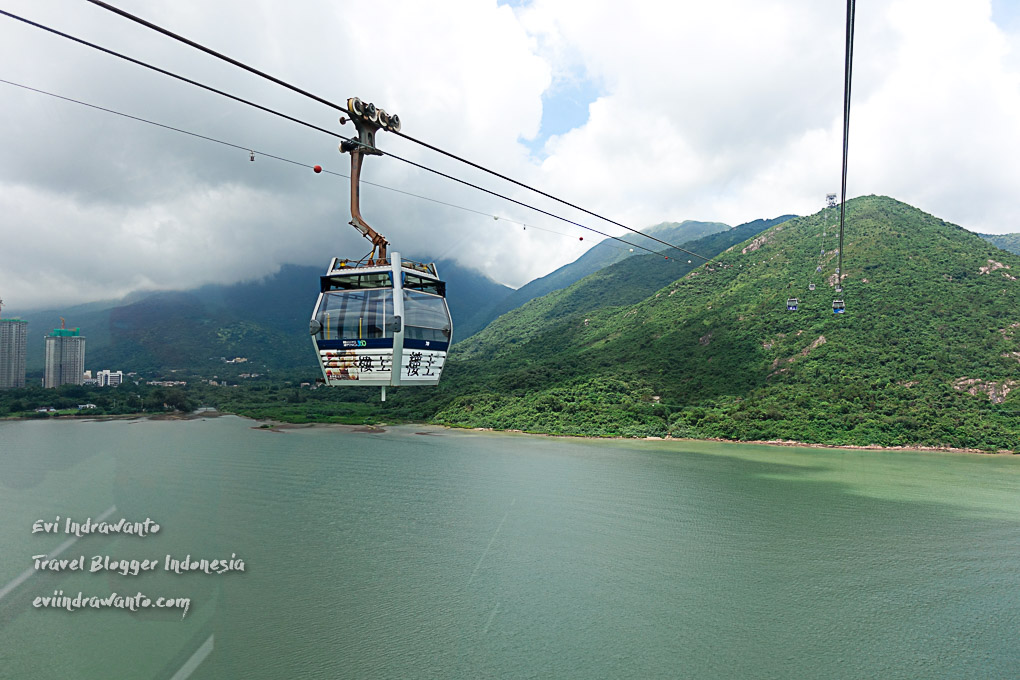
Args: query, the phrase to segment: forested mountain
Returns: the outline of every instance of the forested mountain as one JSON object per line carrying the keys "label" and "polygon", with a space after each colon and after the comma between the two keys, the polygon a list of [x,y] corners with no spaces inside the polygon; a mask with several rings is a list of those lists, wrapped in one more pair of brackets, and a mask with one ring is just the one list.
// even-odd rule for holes
{"label": "forested mountain", "polygon": [[456,356],[461,359],[484,357],[512,351],[515,346],[527,341],[554,321],[573,316],[576,323],[584,323],[581,314],[608,307],[625,307],[638,303],[664,286],[682,277],[705,262],[691,253],[712,259],[728,247],[752,237],[770,227],[788,220],[790,215],[770,220],[758,220],[687,242],[681,245],[689,254],[671,248],[669,259],[659,255],[644,254],[628,257],[595,272],[566,288],[549,293],[508,312],[491,323],[484,330],[456,346]]}
{"label": "forested mountain", "polygon": [[999,248],[1016,254],[1020,254],[1020,233],[1011,233],[1007,234],[977,234],[982,238],[993,244]]}
{"label": "forested mountain", "polygon": [[[285,265],[277,273],[259,280],[227,285],[209,285],[188,291],[136,292],[120,300],[85,304],[64,308],[20,313],[29,323],[27,366],[29,373],[42,373],[44,336],[59,325],[62,316],[70,328],[79,328],[86,339],[86,368],[96,370],[106,368],[152,374],[184,369],[206,371],[222,364],[220,358],[245,357],[250,361],[237,371],[300,371],[317,367],[307,337],[307,326],[323,267]],[[491,322],[495,309],[513,309],[513,299],[525,301],[543,292],[565,286],[589,272],[632,254],[610,243],[597,245],[576,261],[517,292],[453,261],[437,261],[437,269],[448,285],[448,302],[454,322],[454,341],[464,339]],[[666,240],[727,229],[722,223],[663,223],[647,230]]]}
{"label": "forested mountain", "polygon": [[[575,434],[663,435],[744,439],[783,439],[841,444],[922,445],[1015,449],[1020,431],[1020,257],[1002,252],[972,233],[889,198],[871,196],[848,201],[842,294],[835,291],[837,213],[831,211],[785,222],[723,253],[721,266],[702,266],[634,306],[609,308],[542,320],[523,316],[451,362],[446,382],[433,398],[435,421],[452,424]],[[846,313],[833,314],[834,297],[844,300]],[[786,311],[790,297],[798,298],[797,311]]]}
{"label": "forested mountain", "polygon": [[[248,390],[205,391],[199,399],[246,414],[315,422],[337,419],[376,422],[406,420],[566,434],[785,440],[854,445],[920,445],[1017,450],[1020,430],[1020,256],[999,249],[977,235],[890,198],[871,196],[848,201],[841,291],[837,291],[838,213],[832,210],[775,224],[752,224],[706,236],[689,249],[709,255],[723,250],[708,264],[673,262],[653,256],[628,258],[507,315],[470,340],[455,345],[439,388],[399,388],[380,404],[376,391],[355,388],[304,390],[265,382]],[[261,282],[144,297],[105,309],[90,307],[99,327],[90,331],[84,320],[67,319],[91,338],[107,338],[111,369],[128,360],[158,364],[235,355],[272,358],[286,375],[307,380],[317,375],[305,330],[319,269],[290,268]],[[460,276],[448,269],[443,274],[451,283]],[[834,300],[846,310],[834,315]]]}
{"label": "forested mountain", "polygon": [[[285,265],[277,273],[259,280],[227,285],[209,285],[189,291],[135,293],[122,300],[20,314],[29,324],[27,367],[30,372],[43,370],[44,337],[65,318],[69,328],[79,328],[86,339],[86,368],[162,373],[178,369],[203,370],[222,365],[220,358],[244,357],[249,360],[241,370],[256,372],[271,371],[318,370],[308,333],[308,323],[319,289],[319,279],[324,267]],[[436,262],[440,274],[448,283],[448,301],[456,330],[459,324],[470,322],[484,302],[502,298],[513,290],[478,273],[449,261]]]}
{"label": "forested mountain", "polygon": [[[576,260],[555,270],[549,274],[532,281],[501,299],[497,299],[484,306],[471,322],[458,327],[456,334],[459,339],[465,339],[483,329],[492,321],[508,311],[515,309],[534,299],[567,287],[586,276],[615,263],[645,252],[639,249],[631,249],[615,239],[605,239]],[[681,223],[666,222],[650,227],[642,232],[669,243],[680,245],[707,235],[730,229],[726,224],[715,222],[702,222],[687,220]],[[636,234],[629,234],[621,238],[631,243],[667,253],[667,248],[661,244]]]}

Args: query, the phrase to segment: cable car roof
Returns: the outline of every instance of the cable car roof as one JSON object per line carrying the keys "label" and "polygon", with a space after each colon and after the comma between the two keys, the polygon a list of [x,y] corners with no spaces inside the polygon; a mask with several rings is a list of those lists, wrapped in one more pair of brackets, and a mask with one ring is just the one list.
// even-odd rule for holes
{"label": "cable car roof", "polygon": [[[354,261],[337,258],[333,258],[326,276],[350,274],[361,274],[377,272],[392,272],[392,264],[387,260],[364,261]],[[401,258],[401,270],[402,270],[438,280],[439,276],[433,263],[421,263]]]}

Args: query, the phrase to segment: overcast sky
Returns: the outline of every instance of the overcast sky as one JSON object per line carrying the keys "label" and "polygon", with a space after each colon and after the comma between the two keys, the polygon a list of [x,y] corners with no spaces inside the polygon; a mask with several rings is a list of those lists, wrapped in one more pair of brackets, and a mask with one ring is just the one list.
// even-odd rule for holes
{"label": "overcast sky", "polygon": [[[167,2],[112,0],[118,6],[332,101],[358,96],[402,117],[403,131],[635,228],[688,219],[738,223],[790,213],[811,214],[839,187],[845,12],[843,0],[608,1],[389,0],[381,3],[341,0],[178,0]],[[236,144],[239,150],[0,83],[0,293],[6,312],[116,298],[136,289],[180,289],[264,277],[285,263],[326,265],[330,256],[361,257],[370,247],[350,226],[347,179],[264,157],[260,151],[347,175],[350,163],[330,137],[0,16],[0,78]],[[1020,5],[1013,0],[875,0],[857,6],[848,194],[887,194],[976,232],[1020,232],[1016,202],[1020,176]],[[368,158],[364,179],[461,207],[454,207],[371,186],[362,191],[362,213],[402,254],[455,259],[515,288],[577,257],[600,237],[387,158]],[[1,8],[350,136],[354,126],[339,126],[339,113],[81,0],[5,0]],[[624,231],[391,136],[378,133],[382,148],[614,235]]]}

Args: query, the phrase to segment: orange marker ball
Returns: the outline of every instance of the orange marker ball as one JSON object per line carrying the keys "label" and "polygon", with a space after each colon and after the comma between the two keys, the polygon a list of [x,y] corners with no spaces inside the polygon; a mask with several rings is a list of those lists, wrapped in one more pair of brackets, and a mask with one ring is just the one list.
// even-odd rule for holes
{"label": "orange marker ball", "polygon": [[323,168],[319,165],[315,165],[312,170],[316,173],[321,173],[322,169]]}

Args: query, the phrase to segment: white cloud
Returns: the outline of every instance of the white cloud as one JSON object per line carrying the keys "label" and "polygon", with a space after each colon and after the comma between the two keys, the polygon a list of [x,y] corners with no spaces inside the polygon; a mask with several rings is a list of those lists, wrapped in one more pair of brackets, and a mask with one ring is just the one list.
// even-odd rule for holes
{"label": "white cloud", "polygon": [[1009,47],[1005,35],[991,22],[987,3],[930,3],[907,0],[891,4],[886,15],[897,48],[890,52],[879,88],[854,111],[856,127],[850,139],[860,139],[854,186],[869,192],[889,193],[949,220],[978,231],[999,233],[1020,230],[1010,189],[1020,181],[1020,128],[1017,124],[1017,113],[1020,109],[1020,73],[1007,67]]}
{"label": "white cloud", "polygon": [[[805,0],[617,3],[574,0],[535,0],[519,9],[473,0],[432,3],[395,0],[384,7],[348,2],[181,2],[122,4],[127,9],[335,102],[356,94],[402,116],[405,132],[634,227],[687,218],[739,222],[791,212],[813,213],[839,184],[844,8]],[[261,276],[284,263],[323,264],[330,255],[362,255],[368,247],[348,225],[347,181],[259,156],[249,163],[247,148],[346,173],[348,164],[331,138],[0,17],[1,77],[242,145],[240,151],[0,84],[5,106],[0,107],[0,292],[12,309],[116,296],[140,285],[174,289]],[[1011,203],[1020,177],[1018,38],[995,25],[988,1],[887,0],[858,7],[849,193],[886,193],[979,232],[1020,231]],[[363,214],[403,252],[455,258],[515,286],[579,256],[595,235],[388,159],[368,159],[365,179],[568,234],[561,236],[371,187],[363,190]],[[7,9],[340,132],[337,113],[84,2],[11,0]],[[532,158],[524,142],[539,135],[544,94],[579,76],[595,84],[602,96],[590,105],[587,124],[547,140],[544,159]],[[380,147],[612,234],[622,230],[387,135]]]}

